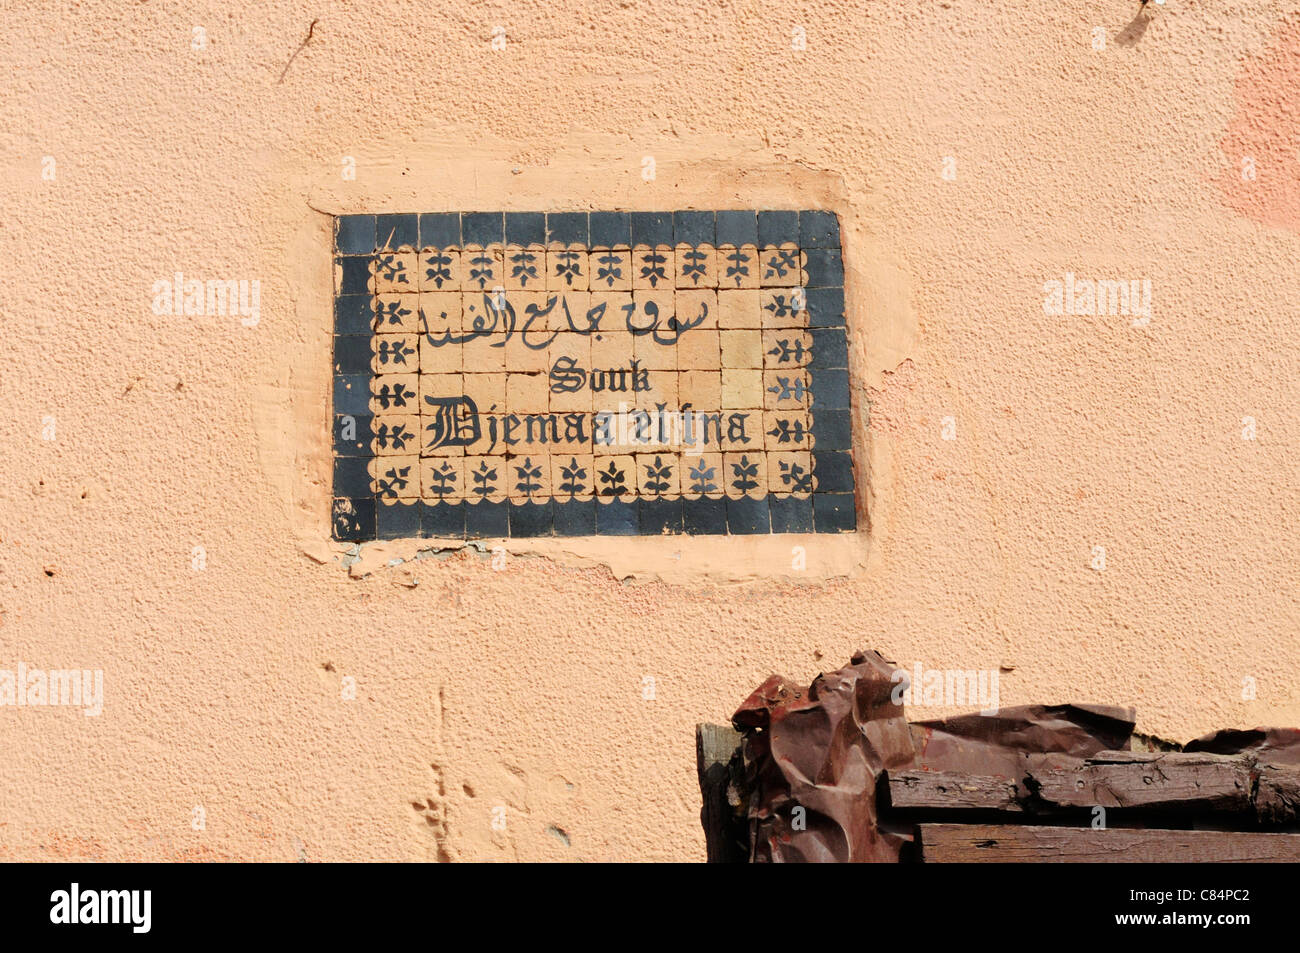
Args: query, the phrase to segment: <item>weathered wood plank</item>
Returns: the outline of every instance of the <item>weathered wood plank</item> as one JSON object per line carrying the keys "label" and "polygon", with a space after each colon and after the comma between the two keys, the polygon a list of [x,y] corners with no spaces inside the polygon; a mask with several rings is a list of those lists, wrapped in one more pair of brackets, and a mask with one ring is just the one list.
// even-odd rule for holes
{"label": "weathered wood plank", "polygon": [[1139,808],[1147,810],[1180,810],[1250,812],[1252,787],[1251,766],[1245,759],[1227,756],[1165,752],[1102,752],[1071,767],[1030,770],[1031,784],[1038,799],[1050,805],[1069,807]]}
{"label": "weathered wood plank", "polygon": [[1071,828],[1006,825],[924,824],[916,826],[921,861],[932,863],[1106,862],[1111,863],[1162,862],[1228,862],[1251,863],[1300,861],[1300,835],[1290,834],[1155,830]]}
{"label": "weathered wood plank", "polygon": [[1020,813],[1023,809],[1016,796],[1016,783],[1010,779],[991,776],[968,775],[944,772],[912,771],[892,771],[887,774],[890,805],[892,809],[959,810],[990,810]]}
{"label": "weathered wood plank", "polygon": [[747,836],[741,811],[741,799],[735,785],[740,781],[737,768],[741,735],[730,727],[703,723],[696,725],[697,769],[702,798],[701,821],[706,839],[707,861],[711,863],[746,862],[748,857],[745,841]]}
{"label": "weathered wood plank", "polygon": [[1300,773],[1294,765],[1277,766],[1262,764],[1258,766],[1258,782],[1255,798],[1256,814],[1261,823],[1294,825],[1300,817]]}

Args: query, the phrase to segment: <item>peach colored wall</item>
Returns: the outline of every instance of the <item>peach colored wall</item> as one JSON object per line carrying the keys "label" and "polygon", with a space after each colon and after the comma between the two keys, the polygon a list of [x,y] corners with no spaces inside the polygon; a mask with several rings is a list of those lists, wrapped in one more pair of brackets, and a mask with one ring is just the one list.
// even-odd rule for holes
{"label": "peach colored wall", "polygon": [[[4,239],[0,392],[0,664],[104,670],[104,712],[0,707],[0,859],[702,859],[692,727],[724,718],[772,670],[806,681],[863,646],[935,668],[1000,668],[1003,704],[1081,700],[1137,706],[1140,729],[1182,740],[1215,727],[1300,723],[1297,510],[1297,356],[1300,28],[1296,5],[1172,0],[1146,23],[1136,2],[621,2],[29,5],[0,28]],[[542,554],[515,549],[499,572],[478,552],[420,556],[403,545],[352,554],[328,541],[329,213],[455,209],[757,207],[834,207],[844,218],[859,422],[855,446],[873,531],[838,550],[813,545],[804,577],[789,573],[788,552],[660,550],[639,542]],[[261,321],[153,315],[149,288],[178,270],[195,277],[261,280]],[[1065,274],[1152,282],[1152,319],[1044,314],[1042,285]],[[641,180],[642,156],[657,157],[657,179]],[[356,181],[340,178],[343,155],[356,157]],[[1106,547],[1106,570],[1090,569],[1094,545]],[[506,27],[506,50],[489,46],[496,24]]]}

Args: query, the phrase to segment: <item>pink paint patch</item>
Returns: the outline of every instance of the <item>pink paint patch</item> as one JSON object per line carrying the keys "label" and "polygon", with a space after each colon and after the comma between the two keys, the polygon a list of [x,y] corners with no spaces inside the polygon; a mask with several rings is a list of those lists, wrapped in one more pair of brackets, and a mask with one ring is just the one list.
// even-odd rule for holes
{"label": "pink paint patch", "polygon": [[1300,232],[1300,17],[1292,17],[1282,24],[1266,57],[1244,68],[1236,81],[1237,110],[1220,145],[1229,165],[1220,181],[1227,205],[1244,216],[1267,225]]}

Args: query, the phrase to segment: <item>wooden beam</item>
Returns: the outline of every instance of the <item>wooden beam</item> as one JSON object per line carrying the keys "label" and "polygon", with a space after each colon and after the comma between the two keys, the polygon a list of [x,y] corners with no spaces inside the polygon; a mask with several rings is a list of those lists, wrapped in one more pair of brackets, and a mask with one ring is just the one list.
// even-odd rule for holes
{"label": "wooden beam", "polygon": [[711,863],[747,862],[748,858],[748,831],[745,816],[747,798],[738,790],[743,783],[739,750],[742,736],[730,727],[701,723],[696,725],[697,770],[702,799],[701,820],[706,840],[707,861]]}
{"label": "wooden beam", "polygon": [[1068,767],[1030,770],[1030,784],[1039,800],[1058,807],[1090,807],[1232,812],[1249,812],[1252,808],[1252,767],[1244,758],[1220,755],[1155,752],[1113,751],[1100,753]]}
{"label": "wooden beam", "polygon": [[1224,862],[1251,863],[1300,861],[1300,835],[1290,834],[1155,830],[1070,828],[1005,825],[923,824],[916,826],[921,861],[932,863],[1102,862],[1119,863],[1152,862]]}
{"label": "wooden beam", "polygon": [[887,773],[890,808],[897,810],[922,810],[955,811],[988,810],[1020,813],[1023,809],[1017,798],[1016,783],[1008,778],[927,771],[891,771]]}

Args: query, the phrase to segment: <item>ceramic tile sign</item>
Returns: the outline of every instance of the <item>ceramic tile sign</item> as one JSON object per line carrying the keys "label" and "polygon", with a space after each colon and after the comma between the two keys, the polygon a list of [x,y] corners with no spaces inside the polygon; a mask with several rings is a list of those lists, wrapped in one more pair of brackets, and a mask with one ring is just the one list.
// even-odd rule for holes
{"label": "ceramic tile sign", "polygon": [[828,211],[744,211],[366,214],[340,216],[335,223],[335,333],[333,339],[333,532],[338,540],[683,534],[730,535],[853,532],[855,517],[842,259],[838,219]]}

